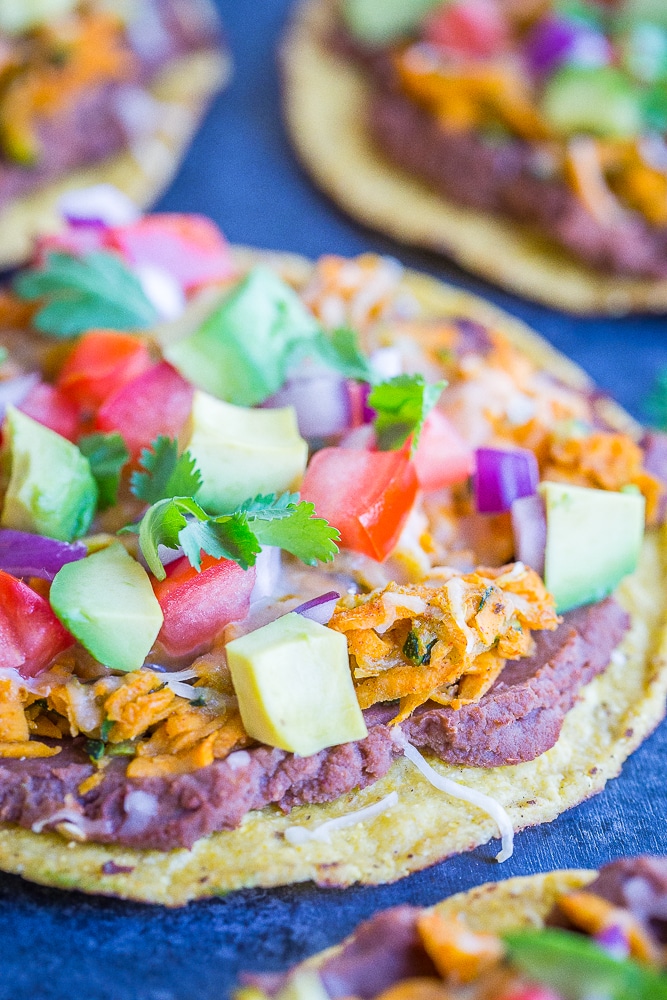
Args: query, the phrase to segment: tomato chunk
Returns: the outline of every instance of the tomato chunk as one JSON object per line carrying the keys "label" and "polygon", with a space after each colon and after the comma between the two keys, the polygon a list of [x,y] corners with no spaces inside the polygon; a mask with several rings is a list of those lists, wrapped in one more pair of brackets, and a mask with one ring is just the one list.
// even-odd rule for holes
{"label": "tomato chunk", "polygon": [[380,561],[384,560],[394,548],[415,499],[417,488],[417,478],[414,465],[410,460],[405,450],[382,452],[336,448],[325,448],[314,455],[307,469],[301,491],[301,498],[313,502],[318,515],[325,518],[341,531],[341,545]]}
{"label": "tomato chunk", "polygon": [[201,572],[197,572],[184,557],[169,565],[165,581],[154,581],[153,587],[164,616],[164,622],[158,638],[170,655],[183,656],[211,642],[226,624],[246,618],[249,610],[251,593],[255,582],[255,567],[244,570],[234,561],[203,556]]}
{"label": "tomato chunk", "polygon": [[187,293],[206,283],[226,280],[235,273],[228,245],[219,230],[211,220],[198,215],[166,214],[149,215],[130,225],[109,230],[106,241],[109,248],[118,250],[129,264],[140,265],[148,264],[161,268],[178,281]]}
{"label": "tomato chunk", "polygon": [[16,668],[23,678],[33,677],[45,670],[59,653],[73,645],[74,639],[56,617],[47,600],[27,585],[4,571],[0,571],[0,661],[3,667]]}
{"label": "tomato chunk", "polygon": [[18,409],[38,422],[71,441],[75,441],[80,434],[80,415],[77,405],[57,387],[44,383],[40,383],[32,388],[20,405]]}
{"label": "tomato chunk", "polygon": [[121,433],[132,456],[137,457],[141,449],[147,446],[159,435],[178,437],[191,411],[194,388],[167,362],[160,362],[123,386],[103,403],[97,414],[96,429],[105,432],[117,431]]}
{"label": "tomato chunk", "polygon": [[60,373],[57,384],[79,407],[96,411],[107,397],[151,367],[152,362],[148,348],[142,340],[130,334],[109,330],[94,330],[82,335],[69,355]]}
{"label": "tomato chunk", "polygon": [[499,5],[489,0],[465,0],[465,2],[446,3],[436,9],[426,20],[424,34],[425,40],[437,46],[441,46],[465,57],[487,57],[495,54],[504,47],[508,38],[508,28]]}
{"label": "tomato chunk", "polygon": [[465,480],[473,473],[475,462],[474,453],[444,414],[437,410],[433,410],[426,419],[414,459],[417,476],[420,488],[426,491],[440,489]]}

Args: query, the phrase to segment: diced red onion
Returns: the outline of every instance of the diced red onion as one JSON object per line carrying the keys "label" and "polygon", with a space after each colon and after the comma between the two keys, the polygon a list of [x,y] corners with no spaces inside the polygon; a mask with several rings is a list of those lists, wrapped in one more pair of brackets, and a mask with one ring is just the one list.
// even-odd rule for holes
{"label": "diced red onion", "polygon": [[299,430],[306,439],[323,438],[343,433],[351,426],[352,418],[349,390],[346,380],[336,375],[327,373],[316,373],[309,376],[291,378],[280,390],[264,402],[263,406],[273,408],[291,405],[295,408]]}
{"label": "diced red onion", "polygon": [[171,321],[181,316],[186,306],[186,298],[182,286],[170,273],[163,268],[152,264],[141,264],[134,268],[145,295],[154,306],[162,320]]}
{"label": "diced red onion", "polygon": [[109,227],[129,224],[140,218],[140,212],[130,198],[111,184],[102,183],[66,192],[59,198],[58,207],[63,217],[72,225],[91,224]]}
{"label": "diced red onion", "polygon": [[269,597],[276,596],[278,584],[281,573],[281,549],[275,546],[264,546],[258,555],[255,564],[255,581],[251,595],[251,604]]}
{"label": "diced red onion", "polygon": [[608,64],[611,57],[611,48],[603,35],[589,26],[577,21],[558,17],[546,17],[537,24],[530,33],[526,42],[526,53],[530,67],[536,75],[543,76],[555,71],[566,62],[573,62],[583,66],[596,66]]}
{"label": "diced red onion", "polygon": [[619,960],[625,959],[629,956],[630,950],[627,934],[619,925],[612,924],[594,936],[594,939],[601,948],[611,956]]}
{"label": "diced red onion", "polygon": [[6,409],[8,405],[20,406],[33,388],[40,383],[40,376],[36,373],[29,373],[6,380],[0,381],[0,422],[4,419]]}
{"label": "diced red onion", "polygon": [[477,510],[481,513],[498,513],[509,511],[514,500],[534,494],[539,481],[539,472],[537,462],[533,453],[527,449],[504,450],[491,448],[480,448],[475,451],[476,466],[475,477],[475,487]]}
{"label": "diced red onion", "polygon": [[294,612],[312,620],[317,622],[322,625],[327,625],[333,615],[337,602],[340,598],[340,594],[336,592],[332,591],[304,603],[293,609]]}
{"label": "diced red onion", "polygon": [[52,580],[58,571],[66,564],[84,558],[87,554],[87,546],[82,542],[69,543],[42,536],[3,528],[0,532],[0,569],[17,577],[37,577],[47,580]]}
{"label": "diced red onion", "polygon": [[376,436],[374,427],[369,423],[354,428],[347,433],[338,443],[338,447],[355,450],[373,450],[376,443]]}
{"label": "diced red onion", "polygon": [[545,507],[542,499],[538,494],[518,499],[513,502],[511,510],[515,558],[535,570],[538,574],[542,575],[544,570],[547,529]]}
{"label": "diced red onion", "polygon": [[362,383],[360,387],[361,391],[362,407],[362,419],[364,424],[370,424],[374,422],[377,412],[368,405],[368,400],[373,388],[369,383]]}

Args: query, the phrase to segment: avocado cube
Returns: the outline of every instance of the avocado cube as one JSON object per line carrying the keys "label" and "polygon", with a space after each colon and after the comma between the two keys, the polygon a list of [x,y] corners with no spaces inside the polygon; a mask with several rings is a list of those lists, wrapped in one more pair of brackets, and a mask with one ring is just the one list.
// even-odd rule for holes
{"label": "avocado cube", "polygon": [[292,288],[266,267],[256,267],[231,290],[220,305],[196,332],[171,346],[165,353],[168,361],[198,387],[221,399],[243,406],[252,406],[261,403],[278,390],[286,378],[289,349],[295,342],[314,337],[319,331],[318,322],[306,308]]}
{"label": "avocado cube", "polygon": [[545,88],[542,99],[542,111],[548,122],[559,134],[568,135],[583,133],[606,137],[624,137],[638,135],[642,128],[642,110],[638,92],[626,74],[616,67],[595,67],[565,66],[552,76]]}
{"label": "avocado cube", "polygon": [[163,620],[163,615],[147,574],[143,567],[131,557],[120,543],[115,543],[77,562],[65,565],[56,575],[51,586],[50,601],[54,612],[65,626],[97,661],[113,669],[126,672],[138,669],[142,666],[159,633]]}
{"label": "avocado cube", "polygon": [[98,499],[98,489],[88,460],[73,443],[24,414],[12,406],[8,406],[5,427],[7,434],[7,449],[11,470],[0,521],[4,527],[42,535],[68,542],[86,533],[93,519]]}
{"label": "avocado cube", "polygon": [[343,0],[342,13],[345,23],[351,33],[362,42],[370,46],[378,46],[385,45],[402,36],[411,34],[416,30],[421,20],[429,11],[442,4],[442,0]]}
{"label": "avocado cube", "polygon": [[203,481],[195,499],[210,513],[226,513],[256,494],[280,493],[299,484],[305,470],[308,454],[307,442],[299,435],[294,407],[267,409],[252,409],[229,404],[197,390],[194,395],[191,423],[191,434],[187,447],[200,469]]}
{"label": "avocado cube", "polygon": [[538,489],[545,503],[547,526],[544,579],[547,588],[555,598],[558,612],[563,612],[580,605],[599,601],[614,590],[622,578],[635,570],[641,550],[644,530],[644,497],[638,492],[616,492],[592,489],[555,482],[542,482]]}
{"label": "avocado cube", "polygon": [[295,613],[290,613],[227,644],[226,653],[243,723],[249,735],[266,744],[308,757],[327,747],[365,738],[367,730],[356,696],[351,676],[346,639],[344,635]]}
{"label": "avocado cube", "polygon": [[77,0],[3,0],[0,4],[0,32],[17,35],[44,24],[62,17],[71,12],[77,5]]}

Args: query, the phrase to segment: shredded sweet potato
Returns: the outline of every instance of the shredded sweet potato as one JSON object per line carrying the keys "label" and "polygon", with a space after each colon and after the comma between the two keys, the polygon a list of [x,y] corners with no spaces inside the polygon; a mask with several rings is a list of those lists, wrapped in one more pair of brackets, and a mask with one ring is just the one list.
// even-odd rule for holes
{"label": "shredded sweet potato", "polygon": [[114,722],[109,734],[109,742],[116,743],[137,738],[149,728],[164,719],[178,707],[177,697],[169,687],[165,686],[159,674],[146,670],[141,670],[131,674],[124,684],[105,699],[103,706],[105,718]]}
{"label": "shredded sweet potato", "polygon": [[398,263],[368,252],[352,260],[332,255],[323,256],[317,261],[308,285],[301,295],[305,303],[326,327],[333,328],[347,324],[362,330],[372,323],[384,317],[393,305],[402,273],[402,269]]}
{"label": "shredded sweet potato", "polygon": [[5,742],[0,740],[0,758],[12,758],[16,759],[49,757],[59,754],[61,747],[50,747],[38,741],[26,740],[27,741]]}
{"label": "shredded sweet potato", "polygon": [[499,674],[506,661],[531,654],[533,646],[531,629],[555,629],[559,621],[552,600],[537,573],[520,563],[495,569],[483,568],[465,576],[452,571],[441,587],[389,584],[382,590],[347,599],[335,612],[328,626],[347,635],[353,678],[362,709],[378,702],[402,699],[395,723],[407,717],[417,707],[434,695],[440,703],[456,706],[479,699]]}
{"label": "shredded sweet potato", "polygon": [[0,739],[3,743],[29,741],[29,726],[26,716],[19,686],[13,680],[2,678],[0,682]]}
{"label": "shredded sweet potato", "polygon": [[467,983],[476,979],[499,962],[502,958],[505,950],[501,939],[492,934],[473,932],[458,918],[446,918],[437,912],[427,910],[420,914],[417,921],[417,929],[423,945],[440,975],[446,980],[456,983]]}
{"label": "shredded sweet potato", "polygon": [[442,982],[434,978],[425,976],[404,979],[391,986],[378,995],[374,1000],[454,1000],[452,994]]}

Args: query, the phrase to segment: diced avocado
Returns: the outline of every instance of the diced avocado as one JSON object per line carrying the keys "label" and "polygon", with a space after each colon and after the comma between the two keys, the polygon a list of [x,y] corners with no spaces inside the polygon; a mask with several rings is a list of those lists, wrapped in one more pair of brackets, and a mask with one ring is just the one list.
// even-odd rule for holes
{"label": "diced avocado", "polygon": [[153,645],[162,625],[163,615],[147,574],[143,567],[131,557],[120,543],[114,543],[79,561],[67,564],[55,575],[50,592],[50,603],[58,618],[98,662],[118,671],[132,671],[140,668]]}
{"label": "diced avocado", "polygon": [[12,406],[8,406],[6,420],[8,458],[11,464],[11,473],[0,520],[4,527],[44,535],[64,541],[70,541],[86,533],[94,516],[98,497],[98,490],[88,460],[73,443],[24,414]]}
{"label": "diced avocado", "polygon": [[3,0],[0,4],[0,30],[9,34],[20,34],[39,25],[56,19],[72,11],[78,4],[78,0]]}
{"label": "diced avocado", "polygon": [[588,67],[566,66],[560,70],[547,82],[542,98],[542,110],[546,118],[556,131],[565,135],[583,133],[606,137],[624,137],[638,135],[642,129],[642,108],[639,93],[630,80],[620,69],[613,67]]}
{"label": "diced avocado", "polygon": [[386,45],[395,39],[414,32],[422,19],[430,10],[442,5],[442,0],[343,0],[342,15],[345,23],[350,32],[363,43],[372,46]]}
{"label": "diced avocado", "polygon": [[167,358],[190,382],[219,398],[242,406],[251,406],[261,403],[280,388],[286,378],[289,349],[295,342],[313,337],[319,332],[318,323],[293,290],[267,267],[256,267],[232,289],[218,308],[195,333],[171,346],[165,353]]}
{"label": "diced avocado", "polygon": [[621,20],[631,23],[638,21],[649,22],[663,26],[667,28],[667,5],[664,0],[624,0],[621,6],[620,12]]}
{"label": "diced avocado", "polygon": [[559,612],[600,600],[613,591],[623,577],[634,571],[637,565],[644,533],[644,497],[638,492],[616,492],[592,489],[555,482],[542,482],[538,489],[545,502],[547,526],[544,579],[547,589],[554,595]]}
{"label": "diced avocado", "polygon": [[196,499],[210,513],[227,513],[243,501],[260,493],[282,492],[298,484],[306,469],[308,445],[299,434],[294,408],[256,409],[239,407],[219,400],[201,391],[195,391],[191,419],[192,432],[187,447],[201,472],[203,482]]}
{"label": "diced avocado", "polygon": [[264,743],[308,757],[327,747],[364,738],[367,730],[355,693],[350,671],[346,636],[295,613],[291,613],[227,644],[226,653],[243,723],[249,735]]}

